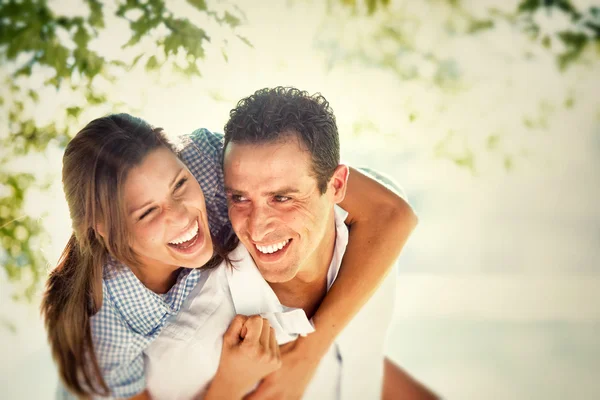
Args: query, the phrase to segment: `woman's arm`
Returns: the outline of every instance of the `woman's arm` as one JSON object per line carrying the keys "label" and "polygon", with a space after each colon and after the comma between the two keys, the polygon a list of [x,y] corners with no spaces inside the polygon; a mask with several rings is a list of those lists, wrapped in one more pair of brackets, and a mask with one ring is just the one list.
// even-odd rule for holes
{"label": "woman's arm", "polygon": [[302,346],[323,356],[335,338],[358,312],[376,290],[392,268],[411,233],[417,224],[417,217],[405,200],[381,184],[357,170],[351,168],[345,200],[340,204],[349,214],[346,222],[349,226],[349,242],[337,277],[313,318],[316,332],[302,339]]}
{"label": "woman's arm", "polygon": [[307,336],[298,338],[294,344],[282,349],[283,366],[280,370],[266,378],[256,392],[257,397],[273,394],[282,398],[297,398],[301,396],[314,373],[321,359],[342,329],[347,325],[372,295],[392,268],[400,252],[417,223],[417,218],[411,208],[401,197],[374,180],[355,169],[351,168],[345,200],[340,204],[349,214],[346,223],[350,226],[349,241],[337,278],[313,317],[313,322],[317,331]]}
{"label": "woman's arm", "polygon": [[[208,400],[218,400],[222,399],[241,400],[261,379],[281,366],[280,350],[277,344],[275,333],[268,320],[256,315],[252,316],[236,315],[230,324],[223,337],[223,345],[218,368],[212,381],[193,398]],[[127,399],[130,400],[151,400],[151,396],[147,389],[143,392]]]}

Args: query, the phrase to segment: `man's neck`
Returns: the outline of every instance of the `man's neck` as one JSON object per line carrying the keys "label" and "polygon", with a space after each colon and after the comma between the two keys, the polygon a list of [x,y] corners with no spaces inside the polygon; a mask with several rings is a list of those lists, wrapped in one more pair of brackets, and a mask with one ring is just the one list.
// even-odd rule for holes
{"label": "man's neck", "polygon": [[336,235],[335,224],[333,229],[328,230],[316,251],[315,254],[305,261],[299,272],[292,280],[281,283],[269,283],[282,305],[295,308],[302,308],[305,312],[308,318],[312,318],[319,306],[327,291],[327,278],[335,247]]}

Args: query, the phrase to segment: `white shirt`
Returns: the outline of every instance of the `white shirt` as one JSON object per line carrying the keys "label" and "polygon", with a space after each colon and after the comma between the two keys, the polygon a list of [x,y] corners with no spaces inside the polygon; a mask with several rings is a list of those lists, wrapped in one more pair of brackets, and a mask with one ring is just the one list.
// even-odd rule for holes
{"label": "white shirt", "polygon": [[[259,314],[268,319],[275,330],[279,345],[315,331],[303,310],[285,307],[278,300],[276,295],[260,274],[247,250],[240,244],[230,255],[234,268],[222,265],[204,274],[181,308],[180,312],[169,320],[158,337],[145,351],[145,363],[147,388],[154,399],[191,399],[206,388],[212,379],[219,364],[223,336],[235,314],[253,315]],[[378,290],[357,315],[340,334],[321,361],[304,395],[304,399],[370,399],[380,398],[383,373],[384,345],[387,329],[392,318],[395,290],[395,273],[390,273]],[[348,231],[344,221],[348,213],[335,206],[336,242],[333,256],[328,273],[328,291],[336,278],[348,240]]]}

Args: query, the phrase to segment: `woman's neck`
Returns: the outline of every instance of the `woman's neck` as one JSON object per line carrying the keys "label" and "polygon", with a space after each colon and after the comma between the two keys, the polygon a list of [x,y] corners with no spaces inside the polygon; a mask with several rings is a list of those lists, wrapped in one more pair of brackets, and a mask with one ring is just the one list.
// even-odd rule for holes
{"label": "woman's neck", "polygon": [[174,285],[176,283],[180,268],[178,267],[172,270],[161,268],[149,268],[145,267],[132,267],[131,270],[142,283],[150,290],[158,294],[163,294],[168,292]]}

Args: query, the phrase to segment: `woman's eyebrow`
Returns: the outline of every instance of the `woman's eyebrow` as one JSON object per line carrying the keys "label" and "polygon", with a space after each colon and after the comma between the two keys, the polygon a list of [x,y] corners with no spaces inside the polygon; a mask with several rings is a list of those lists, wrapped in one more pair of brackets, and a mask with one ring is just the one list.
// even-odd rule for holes
{"label": "woman's eyebrow", "polygon": [[129,211],[129,215],[131,215],[146,207],[153,202],[151,201],[147,201],[142,205],[138,207],[134,208],[131,208]]}
{"label": "woman's eyebrow", "polygon": [[169,187],[172,187],[176,183],[177,179],[182,173],[184,170],[184,168],[181,168],[175,175],[171,181],[169,185]]}

